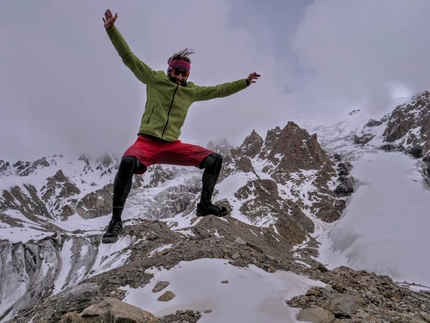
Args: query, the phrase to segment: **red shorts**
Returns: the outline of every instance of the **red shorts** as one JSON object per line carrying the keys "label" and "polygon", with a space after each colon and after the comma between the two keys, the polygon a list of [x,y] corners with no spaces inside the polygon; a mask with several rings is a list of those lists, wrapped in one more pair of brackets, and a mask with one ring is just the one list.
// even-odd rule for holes
{"label": "red shorts", "polygon": [[[194,166],[200,168],[200,164],[204,158],[213,153],[213,151],[196,145],[183,143],[179,140],[171,142],[150,138],[142,136],[138,136],[137,141],[124,152],[123,157],[128,156],[134,156],[138,158],[140,162],[148,168],[151,164],[168,164],[184,166]],[[140,170],[135,173],[140,174],[146,170]]]}

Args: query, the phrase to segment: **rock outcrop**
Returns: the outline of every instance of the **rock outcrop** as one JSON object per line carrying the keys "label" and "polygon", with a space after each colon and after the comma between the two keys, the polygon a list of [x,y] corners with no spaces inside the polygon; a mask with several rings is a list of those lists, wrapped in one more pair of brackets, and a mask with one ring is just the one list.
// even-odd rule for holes
{"label": "rock outcrop", "polygon": [[[180,262],[208,258],[226,259],[231,265],[242,267],[254,265],[270,273],[280,270],[291,271],[327,283],[326,288],[312,288],[306,294],[287,301],[287,305],[302,308],[298,319],[314,322],[429,322],[430,296],[429,292],[417,292],[395,283],[387,277],[342,267],[330,271],[316,260],[319,245],[314,237],[317,222],[331,223],[339,219],[350,195],[354,193],[355,180],[352,174],[352,163],[338,155],[331,156],[320,145],[317,134],[310,134],[291,121],[285,127],[269,130],[264,138],[254,131],[236,148],[231,148],[228,142],[211,143],[209,147],[224,156],[223,168],[214,196],[215,200],[231,210],[233,216],[222,219],[212,216],[196,219],[194,215],[201,189],[201,169],[188,170],[162,165],[152,166],[144,176],[135,176],[127,207],[134,210],[137,217],[125,222],[121,240],[125,248],[104,253],[100,245],[100,232],[85,229],[69,232],[56,221],[67,221],[72,216],[80,216],[83,222],[111,214],[112,181],[119,161],[109,154],[93,161],[83,155],[70,170],[65,165],[63,156],[43,158],[35,162],[0,162],[0,178],[16,176],[23,180],[42,171],[48,175],[42,183],[32,183],[21,180],[3,191],[0,198],[0,212],[3,224],[15,229],[38,230],[42,236],[23,242],[0,241],[0,296],[8,310],[0,314],[0,320],[7,318],[13,323],[44,322],[100,322],[109,320],[125,322],[198,322],[202,314],[188,309],[160,317],[124,302],[124,287],[138,288],[147,285],[153,276],[146,271],[151,268],[172,268]],[[369,120],[361,134],[355,135],[355,142],[364,146],[374,144],[376,128],[385,127],[383,142],[387,149],[403,150],[418,158],[423,158],[423,172],[430,179],[429,144],[429,93],[425,92],[407,104],[397,107],[393,114],[380,120]],[[177,296],[166,280],[153,287],[159,302],[174,302]]]}

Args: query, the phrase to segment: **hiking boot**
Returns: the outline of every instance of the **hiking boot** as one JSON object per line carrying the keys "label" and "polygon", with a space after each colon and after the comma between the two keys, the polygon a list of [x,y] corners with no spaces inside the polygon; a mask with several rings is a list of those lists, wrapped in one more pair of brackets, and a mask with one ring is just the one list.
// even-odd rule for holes
{"label": "hiking boot", "polygon": [[198,203],[197,208],[197,213],[196,211],[197,216],[201,216],[214,215],[220,217],[221,217],[225,216],[229,214],[229,212],[226,207],[212,204],[212,203],[205,207],[200,203]]}
{"label": "hiking boot", "polygon": [[104,234],[102,238],[102,243],[114,243],[118,240],[118,236],[121,232],[123,227],[122,225],[122,221],[120,220],[112,219],[109,223],[107,231]]}

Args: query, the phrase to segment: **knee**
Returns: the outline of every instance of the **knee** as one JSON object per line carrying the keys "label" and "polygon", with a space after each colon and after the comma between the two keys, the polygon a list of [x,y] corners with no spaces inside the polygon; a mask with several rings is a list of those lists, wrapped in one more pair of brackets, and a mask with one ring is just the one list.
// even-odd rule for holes
{"label": "knee", "polygon": [[219,154],[214,152],[203,159],[200,165],[200,168],[206,168],[219,164],[221,164],[223,159],[222,157],[223,156]]}
{"label": "knee", "polygon": [[126,156],[122,158],[119,166],[119,170],[123,172],[134,174],[137,170],[145,172],[146,170],[146,166],[140,162],[138,158],[134,156]]}
{"label": "knee", "polygon": [[129,171],[134,170],[138,168],[139,162],[137,158],[133,156],[126,156],[121,159],[120,165],[120,169],[129,170]]}

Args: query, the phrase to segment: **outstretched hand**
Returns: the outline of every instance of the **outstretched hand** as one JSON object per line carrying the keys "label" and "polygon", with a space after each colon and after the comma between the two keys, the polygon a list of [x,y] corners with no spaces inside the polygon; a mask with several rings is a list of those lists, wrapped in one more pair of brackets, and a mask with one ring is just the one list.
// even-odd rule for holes
{"label": "outstretched hand", "polygon": [[112,15],[111,11],[108,8],[105,12],[105,16],[103,19],[105,29],[107,29],[113,26],[118,16],[118,14]]}
{"label": "outstretched hand", "polygon": [[249,82],[249,84],[255,83],[256,81],[261,75],[255,72],[254,72],[250,74],[249,75],[247,79]]}

